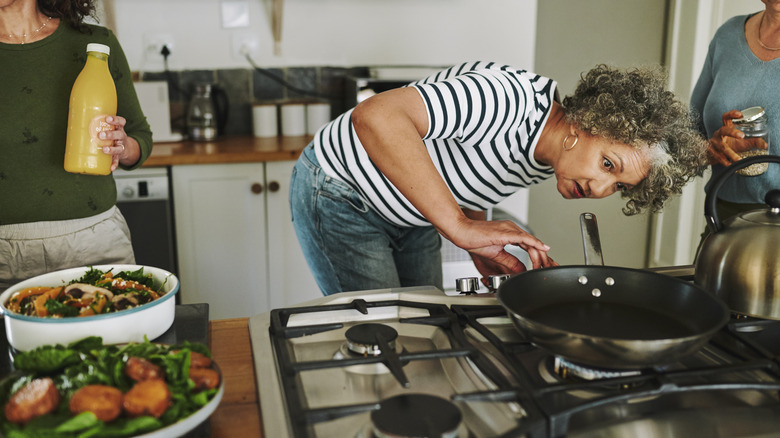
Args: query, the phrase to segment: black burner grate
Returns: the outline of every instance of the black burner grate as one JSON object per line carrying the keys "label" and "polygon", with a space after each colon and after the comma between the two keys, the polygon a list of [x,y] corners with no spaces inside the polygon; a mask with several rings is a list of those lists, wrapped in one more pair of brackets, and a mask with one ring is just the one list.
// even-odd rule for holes
{"label": "black burner grate", "polygon": [[[498,398],[517,398],[527,406],[531,404],[539,408],[548,423],[543,435],[537,435],[538,425],[520,424],[510,436],[533,436],[562,437],[568,433],[571,419],[575,414],[609,405],[616,405],[652,399],[661,395],[699,391],[758,391],[766,393],[772,401],[777,401],[777,392],[780,388],[780,355],[771,348],[780,349],[780,321],[754,320],[750,321],[734,320],[712,338],[707,348],[716,351],[725,359],[721,363],[704,366],[691,366],[679,369],[658,368],[633,375],[600,380],[550,383],[534,376],[539,353],[529,342],[505,342],[493,334],[491,330],[479,322],[480,318],[493,317],[507,314],[503,307],[467,306],[452,305],[452,309],[464,324],[474,328],[498,350],[519,382],[514,394],[498,391],[494,393],[462,394],[458,398],[475,400],[483,397],[487,400]],[[745,328],[759,325],[765,330],[753,331]],[[590,397],[583,398],[572,394],[586,392]],[[657,405],[648,403],[651,408]]]}

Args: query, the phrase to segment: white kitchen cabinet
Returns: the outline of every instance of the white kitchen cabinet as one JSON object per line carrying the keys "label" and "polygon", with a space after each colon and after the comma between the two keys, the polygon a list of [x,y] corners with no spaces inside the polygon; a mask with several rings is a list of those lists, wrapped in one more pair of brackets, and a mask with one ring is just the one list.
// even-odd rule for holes
{"label": "white kitchen cabinet", "polygon": [[283,162],[180,165],[172,166],[173,197],[182,303],[209,303],[210,319],[246,317],[321,296],[303,257],[292,227],[288,203],[289,176],[295,162]]}

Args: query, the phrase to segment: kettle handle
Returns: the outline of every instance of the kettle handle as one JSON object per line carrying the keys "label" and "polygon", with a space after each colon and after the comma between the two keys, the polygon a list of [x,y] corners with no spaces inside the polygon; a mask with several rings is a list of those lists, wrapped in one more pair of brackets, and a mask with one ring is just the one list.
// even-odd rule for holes
{"label": "kettle handle", "polygon": [[723,184],[737,171],[754,164],[766,162],[773,162],[780,163],[780,156],[772,155],[767,155],[763,156],[754,156],[742,159],[734,163],[725,169],[713,182],[706,194],[705,203],[705,218],[712,233],[716,233],[723,228],[722,222],[718,216],[716,210],[717,194]]}
{"label": "kettle handle", "polygon": [[216,120],[217,120],[217,130],[220,135],[224,135],[229,111],[229,99],[226,91],[221,87],[215,85],[212,89],[212,102],[214,103]]}

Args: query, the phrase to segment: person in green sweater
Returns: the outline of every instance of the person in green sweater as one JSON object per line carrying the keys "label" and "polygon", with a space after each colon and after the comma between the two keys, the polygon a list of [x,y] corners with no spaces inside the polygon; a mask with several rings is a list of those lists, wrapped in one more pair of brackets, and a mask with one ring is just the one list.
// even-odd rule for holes
{"label": "person in green sweater", "polygon": [[100,43],[110,47],[109,68],[114,79],[118,97],[117,115],[106,120],[115,130],[101,133],[102,138],[113,141],[102,152],[112,155],[112,171],[119,167],[129,170],[140,166],[151,155],[152,133],[138,101],[127,61],[116,36],[107,28],[85,23],[84,19],[95,14],[95,0],[0,0],[0,161],[0,291],[19,281],[44,273],[72,267],[102,264],[135,263],[128,226],[116,206],[116,186],[112,175],[98,176],[68,173],[63,168],[70,91],[86,60],[87,43]]}

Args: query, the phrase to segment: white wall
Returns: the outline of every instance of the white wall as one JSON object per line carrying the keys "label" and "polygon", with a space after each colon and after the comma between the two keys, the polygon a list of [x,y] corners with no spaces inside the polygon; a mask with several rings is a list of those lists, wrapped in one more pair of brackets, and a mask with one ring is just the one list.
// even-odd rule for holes
{"label": "white wall", "polygon": [[249,40],[258,43],[252,57],[258,65],[266,67],[304,66],[411,65],[449,65],[472,59],[494,60],[528,68],[533,66],[536,29],[536,0],[285,0],[283,6],[281,54],[275,56],[270,19],[271,0],[240,0],[249,7],[249,27],[222,28],[221,6],[228,1],[205,0],[103,0],[114,3],[116,31],[133,70],[144,71],[162,71],[162,56],[145,51],[144,42],[162,37],[173,41],[173,49],[168,61],[170,70],[230,68],[250,68],[245,59],[234,53],[235,41]]}
{"label": "white wall", "polygon": [[[558,80],[561,97],[572,93],[581,73],[601,63],[625,67],[652,63],[659,64],[663,59],[666,0],[627,1],[623,0],[542,0],[538,7],[538,30],[536,56],[536,72]],[[556,187],[556,182],[554,178],[530,189],[528,224],[536,236],[551,247],[550,256],[561,264],[584,264],[584,258],[579,219],[580,212],[595,213],[599,224],[604,260],[607,265],[641,268],[646,265],[649,221],[650,217],[646,214],[627,217],[620,211],[626,202],[617,195],[597,200],[588,199],[568,200],[562,198]]]}

